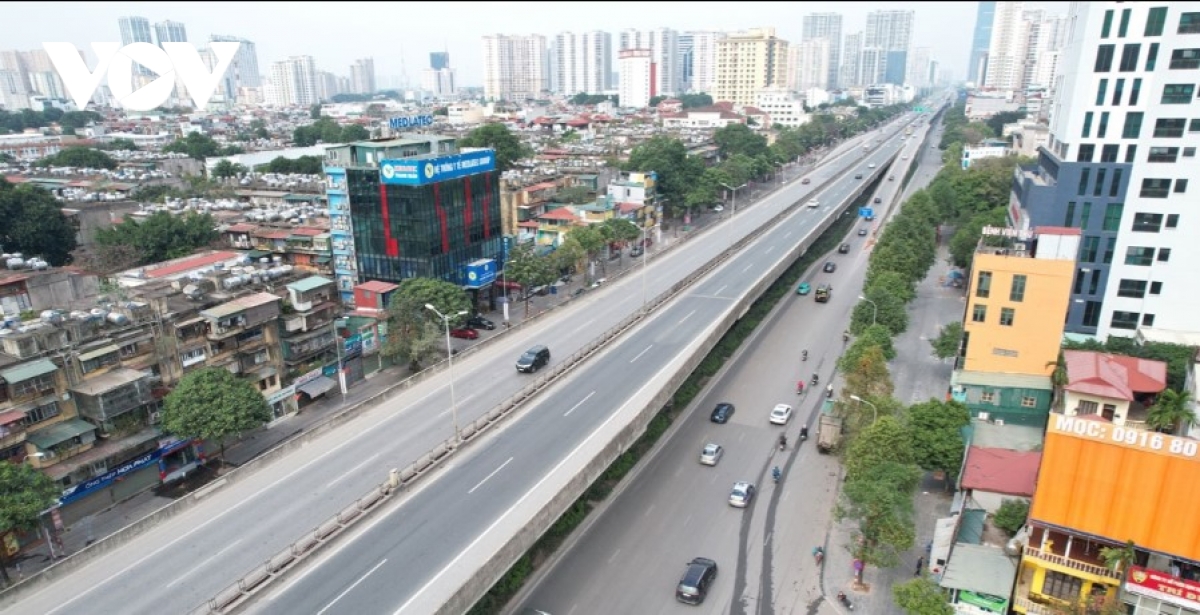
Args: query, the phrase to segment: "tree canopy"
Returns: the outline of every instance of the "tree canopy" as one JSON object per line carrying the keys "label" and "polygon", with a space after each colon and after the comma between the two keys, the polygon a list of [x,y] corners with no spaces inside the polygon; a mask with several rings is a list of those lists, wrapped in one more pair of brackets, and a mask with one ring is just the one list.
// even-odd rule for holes
{"label": "tree canopy", "polygon": [[63,134],[74,134],[77,129],[92,123],[103,121],[104,117],[94,111],[73,111],[65,112],[57,108],[49,107],[42,111],[36,111],[32,109],[24,109],[17,111],[11,111],[0,109],[0,134],[19,133],[27,129],[48,127],[56,123],[61,127]]}
{"label": "tree canopy", "polygon": [[96,230],[95,243],[98,250],[120,246],[130,246],[136,250],[137,262],[132,264],[149,264],[186,256],[198,249],[214,242],[219,238],[215,220],[210,214],[190,212],[179,215],[159,211],[140,221],[131,217],[116,225]]}
{"label": "tree canopy", "polygon": [[[28,531],[37,528],[41,513],[54,505],[62,492],[59,486],[46,474],[25,463],[2,462],[0,466],[0,501],[0,536],[11,531]],[[5,562],[0,567],[6,586],[10,580],[7,569],[10,558],[5,555],[0,555],[0,561]]]}
{"label": "tree canopy", "polygon": [[619,99],[618,95],[589,94],[581,92],[571,97],[570,102],[574,105],[595,105],[609,100],[619,107]]}
{"label": "tree canopy", "polygon": [[390,301],[388,308],[388,345],[385,350],[386,354],[408,361],[412,368],[418,369],[423,362],[438,353],[444,346],[444,321],[425,306],[431,305],[448,318],[450,326],[455,327],[464,323],[470,314],[471,304],[467,293],[457,284],[430,278],[412,278],[402,282]]}
{"label": "tree canopy", "polygon": [[257,166],[256,170],[272,173],[287,174],[299,174],[320,175],[324,174],[324,160],[318,156],[303,156],[293,159],[280,156],[275,158],[265,165]]}
{"label": "tree canopy", "polygon": [[76,246],[76,230],[62,211],[60,204],[49,191],[29,184],[13,185],[0,176],[0,220],[4,220],[4,224],[0,225],[0,246],[6,252],[19,252],[28,257],[40,257],[52,265],[59,266],[69,264],[71,252]]}
{"label": "tree canopy", "polygon": [[205,367],[186,374],[164,400],[162,423],[165,432],[184,438],[199,438],[211,441],[219,441],[223,458],[225,439],[255,428],[271,420],[272,410],[263,396],[251,382],[236,376],[223,367]]}
{"label": "tree canopy", "polygon": [[191,132],[182,139],[177,139],[163,148],[163,152],[186,154],[189,158],[200,160],[211,157],[236,155],[245,152],[242,148],[235,146],[222,146],[211,137],[199,132]]}
{"label": "tree canopy", "polygon": [[903,609],[907,615],[954,615],[955,611],[948,601],[945,591],[934,581],[926,577],[919,577],[903,583],[893,585],[892,589],[893,597],[897,605]]}
{"label": "tree canopy", "polygon": [[117,168],[117,162],[105,152],[88,147],[78,146],[67,147],[52,155],[41,159],[35,162],[35,166],[44,167],[69,167],[113,170]]}
{"label": "tree canopy", "polygon": [[[552,283],[556,276],[555,263],[550,259],[538,254],[533,243],[521,243],[514,246],[510,252],[504,270],[506,279],[517,283],[527,290],[533,287]],[[526,291],[524,313],[528,315],[529,296]]]}
{"label": "tree canopy", "polygon": [[243,165],[235,163],[227,159],[221,159],[215,166],[212,172],[212,176],[218,178],[228,178],[237,176],[245,173],[249,170]]}
{"label": "tree canopy", "polygon": [[322,143],[332,144],[366,140],[370,138],[369,130],[358,124],[341,125],[331,118],[327,117],[320,117],[310,124],[297,127],[293,133],[293,143],[299,147],[306,147]]}
{"label": "tree canopy", "polygon": [[956,401],[943,401],[932,399],[928,401],[910,405],[905,414],[905,424],[909,431],[917,464],[923,469],[929,471],[944,471],[952,481],[958,475],[965,453],[965,444],[961,430],[970,423],[970,413],[966,406]]}
{"label": "tree canopy", "polygon": [[518,135],[511,132],[506,125],[499,123],[489,123],[474,129],[464,137],[458,139],[458,146],[464,147],[492,148],[495,152],[497,170],[502,172],[511,169],[519,160],[532,156],[532,149],[523,142]]}

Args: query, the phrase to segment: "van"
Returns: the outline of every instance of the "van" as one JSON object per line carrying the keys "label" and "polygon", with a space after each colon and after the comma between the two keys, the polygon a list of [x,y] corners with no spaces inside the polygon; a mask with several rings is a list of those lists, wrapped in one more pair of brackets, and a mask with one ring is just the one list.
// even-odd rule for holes
{"label": "van", "polygon": [[538,345],[527,350],[516,362],[516,371],[523,373],[532,373],[548,364],[550,357],[550,353],[547,347],[542,345]]}
{"label": "van", "polygon": [[812,199],[807,203],[807,207],[809,208],[813,208],[814,209],[819,207],[819,201],[816,199]]}
{"label": "van", "polygon": [[716,577],[718,567],[716,562],[708,558],[696,557],[688,564],[684,575],[677,586],[676,593],[677,600],[687,604],[698,605],[703,602],[713,581]]}
{"label": "van", "polygon": [[815,301],[821,303],[828,302],[831,296],[832,286],[827,284],[820,284],[815,293]]}

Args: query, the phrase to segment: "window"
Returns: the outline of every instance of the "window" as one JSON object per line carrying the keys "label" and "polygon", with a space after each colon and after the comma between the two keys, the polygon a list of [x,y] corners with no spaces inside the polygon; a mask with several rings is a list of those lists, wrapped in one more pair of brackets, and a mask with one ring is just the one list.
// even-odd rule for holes
{"label": "window", "polygon": [[1179,151],[1179,147],[1151,147],[1149,151],[1148,162],[1157,163],[1174,163],[1177,159]]}
{"label": "window", "polygon": [[1094,185],[1093,196],[1098,197],[1102,195],[1105,182],[1106,174],[1107,169],[1101,168],[1097,170],[1096,180]]}
{"label": "window", "polygon": [[1065,218],[1063,226],[1068,227],[1072,227],[1073,225],[1076,202],[1068,202],[1066,212]]}
{"label": "window", "polygon": [[1087,327],[1097,327],[1099,323],[1102,305],[1102,302],[1089,300],[1085,302],[1085,307],[1082,322],[1082,326]]}
{"label": "window", "polygon": [[1117,296],[1121,297],[1132,298],[1144,298],[1146,292],[1147,282],[1142,280],[1120,279]]}
{"label": "window", "polygon": [[1142,319],[1142,326],[1147,327],[1151,327],[1154,325],[1155,315],[1153,314],[1143,314]]}
{"label": "window", "polygon": [[972,322],[982,323],[986,321],[986,313],[987,309],[985,305],[978,304],[973,307],[972,318]]}
{"label": "window", "polygon": [[1159,49],[1159,43],[1151,43],[1148,52],[1145,68],[1146,71],[1154,71],[1156,67],[1156,62]]}
{"label": "window", "polygon": [[1149,293],[1152,295],[1157,295],[1161,294],[1163,283],[1160,281],[1156,282],[1151,282],[1150,287]]}
{"label": "window", "polygon": [[1100,120],[1097,131],[1097,138],[1105,138],[1106,136],[1107,129],[1110,113],[1106,111],[1100,113]]}
{"label": "window", "polygon": [[1150,266],[1154,260],[1155,250],[1153,247],[1140,247],[1132,246],[1127,248],[1124,264],[1138,266]]}
{"label": "window", "polygon": [[1171,248],[1162,248],[1158,250],[1157,261],[1160,262],[1169,262],[1169,258],[1171,253]]}
{"label": "window", "polygon": [[1127,146],[1125,160],[1126,163],[1134,163],[1136,160],[1137,144],[1131,144]]}
{"label": "window", "polygon": [[1099,406],[1098,402],[1085,400],[1080,400],[1078,406],[1076,407],[1075,414],[1080,416],[1093,415],[1098,414]]}
{"label": "window", "polygon": [[1138,78],[1133,80],[1129,101],[1129,106],[1134,106],[1138,104],[1142,79]]}
{"label": "window", "polygon": [[1183,147],[1182,157],[1195,157],[1196,153],[1196,147]]}
{"label": "window", "polygon": [[1112,197],[1118,197],[1120,193],[1120,190],[1123,177],[1123,169],[1119,168],[1115,168],[1113,171],[1113,175],[1110,187],[1109,196]]}
{"label": "window", "polygon": [[1163,216],[1162,214],[1142,213],[1138,213],[1133,217],[1132,230],[1135,232],[1152,232],[1156,233],[1160,231]]}
{"label": "window", "polygon": [[[1177,49],[1172,52],[1169,68],[1175,70],[1195,69],[1200,68],[1200,49],[1196,48],[1190,48],[1188,49]],[[1108,60],[1111,66],[1111,54]],[[1101,58],[1099,56],[1097,60],[1098,64]]]}
{"label": "window", "polygon": [[1122,133],[1122,138],[1131,139],[1137,139],[1139,136],[1144,116],[1143,112],[1129,112],[1126,115]]}
{"label": "window", "polygon": [[1118,33],[1118,38],[1124,38],[1128,32],[1128,28],[1131,15],[1131,9],[1125,9],[1122,11]]}
{"label": "window", "polygon": [[1025,408],[1032,408],[1036,407],[1037,403],[1037,398],[1033,396],[1022,396],[1021,401],[1021,406]]}
{"label": "window", "polygon": [[1110,323],[1110,327],[1117,329],[1136,329],[1140,315],[1134,312],[1118,311],[1114,311]]}
{"label": "window", "polygon": [[1114,90],[1111,104],[1114,106],[1120,105],[1124,87],[1125,79],[1117,79]]}
{"label": "window", "polygon": [[996,393],[993,391],[982,391],[980,397],[981,403],[996,403]]}
{"label": "window", "polygon": [[1079,260],[1080,262],[1091,263],[1095,262],[1098,251],[1099,243],[1099,237],[1091,236],[1083,237]]}
{"label": "window", "polygon": [[[1078,189],[1078,195],[1083,196],[1085,195],[1090,179],[1090,168],[1083,168],[1081,172]],[[1080,226],[1086,226],[1086,221],[1085,223]]]}
{"label": "window", "polygon": [[1119,145],[1115,144],[1107,144],[1103,146],[1101,156],[1101,162],[1109,163],[1113,163],[1117,162],[1119,150]]}
{"label": "window", "polygon": [[1195,84],[1165,84],[1161,102],[1163,104],[1190,104],[1192,98],[1195,90]]}
{"label": "window", "polygon": [[999,323],[1002,326],[1013,326],[1015,314],[1015,310],[1012,308],[1002,308]]}
{"label": "window", "polygon": [[1200,132],[1200,119],[1193,119],[1189,122],[1188,129],[1189,132]]}
{"label": "window", "polygon": [[1147,21],[1144,32],[1144,36],[1161,36],[1164,32],[1167,13],[1167,7],[1154,7],[1149,10]]}
{"label": "window", "polygon": [[32,395],[52,393],[54,390],[54,382],[53,375],[48,374],[12,383],[9,385],[12,398],[17,399]]}
{"label": "window", "polygon": [[1186,193],[1187,186],[1189,181],[1185,178],[1175,179],[1175,186],[1173,192],[1176,193]]}
{"label": "window", "polygon": [[1193,34],[1200,33],[1200,12],[1181,13],[1179,26],[1177,32],[1179,34]]}
{"label": "window", "polygon": [[1137,70],[1138,59],[1140,54],[1140,44],[1126,44],[1123,49],[1122,56],[1119,68],[1120,72],[1131,72]]}
{"label": "window", "polygon": [[1109,203],[1106,207],[1102,230],[1107,231],[1119,231],[1119,225],[1123,210],[1123,203]]}
{"label": "window", "polygon": [[1080,144],[1077,156],[1077,162],[1092,162],[1094,155],[1094,150],[1095,146],[1092,144]]}
{"label": "window", "polygon": [[1169,192],[1172,180],[1163,178],[1144,178],[1141,186],[1140,196],[1144,198],[1166,198]]}
{"label": "window", "polygon": [[1077,295],[1082,293],[1083,284],[1084,278],[1084,273],[1080,268],[1076,273],[1073,285],[1072,293]]}
{"label": "window", "polygon": [[1111,237],[1107,239],[1106,247],[1103,258],[1103,264],[1111,264],[1114,256],[1116,243],[1116,237]]}
{"label": "window", "polygon": [[1169,214],[1166,219],[1166,223],[1165,224],[1166,228],[1177,228],[1179,219],[1179,214]]}
{"label": "window", "polygon": [[1107,38],[1110,36],[1114,13],[1112,9],[1105,12],[1101,34],[1101,38]]}
{"label": "window", "polygon": [[1109,44],[1098,45],[1097,54],[1094,67],[1094,72],[1100,73],[1109,72],[1111,69],[1113,60],[1115,53],[1115,45]]}
{"label": "window", "polygon": [[1080,221],[1080,229],[1087,229],[1089,221],[1092,203],[1088,202],[1084,202],[1081,212]]}
{"label": "window", "polygon": [[979,298],[989,298],[990,294],[990,285],[992,277],[992,273],[989,271],[982,271],[978,273],[976,296]]}
{"label": "window", "polygon": [[1103,78],[1099,80],[1097,93],[1096,98],[1096,105],[1098,106],[1103,105],[1106,97],[1106,93],[1107,89],[1108,79],[1103,79]]}
{"label": "window", "polygon": [[57,401],[53,401],[47,404],[37,406],[26,412],[23,421],[23,425],[31,425],[45,421],[58,416],[61,412]]}
{"label": "window", "polygon": [[1015,302],[1022,302],[1024,297],[1027,279],[1027,275],[1017,274],[1013,276],[1012,284],[1010,290],[1010,301]]}
{"label": "window", "polygon": [[1090,281],[1088,295],[1095,295],[1099,289],[1099,285],[1102,273],[1100,270],[1093,269],[1090,274]]}
{"label": "window", "polygon": [[1163,138],[1175,138],[1182,137],[1187,123],[1186,118],[1161,118],[1156,121],[1155,130],[1152,136]]}
{"label": "window", "polygon": [[1085,112],[1084,120],[1081,137],[1085,138],[1089,138],[1090,136],[1092,120],[1093,120],[1093,112]]}
{"label": "window", "polygon": [[138,343],[134,343],[123,346],[121,346],[119,352],[120,358],[125,359],[133,357],[138,354]]}

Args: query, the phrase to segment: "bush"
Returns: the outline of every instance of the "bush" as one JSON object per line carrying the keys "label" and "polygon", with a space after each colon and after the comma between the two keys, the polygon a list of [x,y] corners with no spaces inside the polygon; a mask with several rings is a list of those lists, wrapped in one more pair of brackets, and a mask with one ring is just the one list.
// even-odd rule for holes
{"label": "bush", "polygon": [[1015,535],[1026,522],[1029,510],[1029,502],[1019,499],[1004,499],[1000,507],[993,516],[993,524],[1004,531],[1010,536]]}

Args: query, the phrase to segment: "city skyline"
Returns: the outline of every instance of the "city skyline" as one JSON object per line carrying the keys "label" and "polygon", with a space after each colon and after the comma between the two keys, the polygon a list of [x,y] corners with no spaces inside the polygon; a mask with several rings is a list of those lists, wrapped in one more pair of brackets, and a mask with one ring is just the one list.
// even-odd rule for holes
{"label": "city skyline", "polygon": [[[627,29],[646,30],[663,27],[682,32],[697,30],[742,30],[773,26],[782,40],[801,42],[803,16],[821,11],[843,14],[842,34],[864,30],[869,11],[914,10],[913,47],[930,47],[932,57],[955,78],[965,78],[970,55],[972,31],[976,13],[977,2],[934,3],[930,2],[833,3],[818,7],[749,2],[734,16],[676,11],[673,4],[606,2],[578,18],[542,16],[481,5],[471,12],[473,23],[457,23],[452,27],[414,27],[403,35],[404,44],[395,46],[396,28],[386,17],[391,9],[364,3],[360,10],[345,4],[340,12],[348,15],[368,12],[380,16],[369,20],[311,20],[278,10],[276,5],[246,3],[237,5],[239,18],[211,10],[211,5],[189,2],[169,4],[134,2],[118,6],[64,2],[56,3],[16,3],[10,7],[8,23],[53,24],[53,28],[30,28],[4,32],[5,48],[20,50],[41,49],[44,42],[69,42],[78,46],[94,62],[89,42],[120,40],[119,17],[141,16],[153,23],[173,21],[186,25],[189,39],[201,45],[214,33],[241,37],[256,42],[261,66],[297,55],[313,55],[318,69],[347,77],[356,59],[374,57],[379,88],[399,87],[402,78],[409,87],[418,87],[431,51],[448,51],[454,59],[458,83],[467,86],[483,86],[483,35],[541,35],[551,39],[561,32],[608,31],[615,36]],[[454,5],[434,2],[394,10],[397,17],[404,15],[406,23],[441,23],[441,16]],[[1026,8],[1066,14],[1068,2],[1028,2]],[[60,19],[64,12],[77,17],[69,20]]]}

